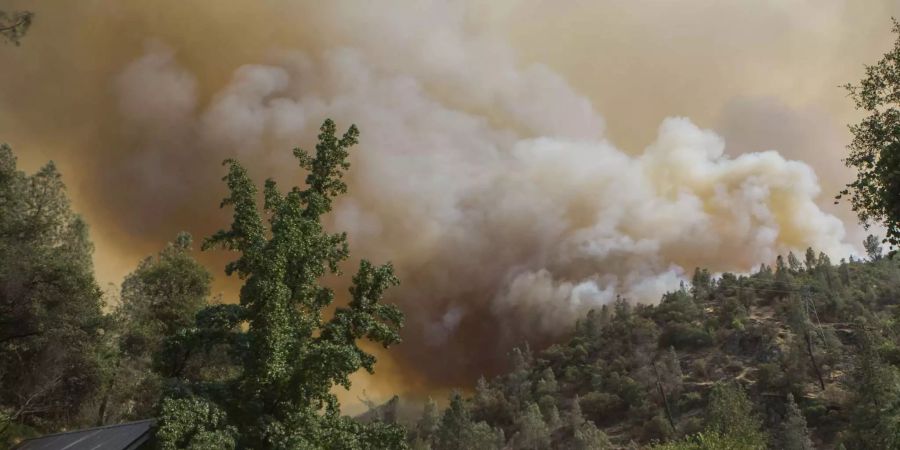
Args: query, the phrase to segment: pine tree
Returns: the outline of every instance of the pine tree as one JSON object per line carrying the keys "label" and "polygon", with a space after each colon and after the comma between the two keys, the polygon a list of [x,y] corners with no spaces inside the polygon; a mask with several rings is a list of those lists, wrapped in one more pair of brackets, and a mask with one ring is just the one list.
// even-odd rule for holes
{"label": "pine tree", "polygon": [[842,284],[846,286],[850,284],[850,278],[849,265],[845,259],[841,259],[839,267],[839,273]]}
{"label": "pine tree", "polygon": [[456,450],[481,449],[489,450],[502,448],[505,441],[502,431],[494,429],[484,422],[473,422],[470,413],[464,404],[462,398],[457,392],[451,395],[450,404],[442,416],[440,424],[434,436],[433,445],[434,450]]}
{"label": "pine tree", "polygon": [[599,317],[599,323],[603,326],[608,325],[611,321],[611,314],[610,309],[607,304],[601,306]]}
{"label": "pine tree", "polygon": [[789,393],[787,397],[787,410],[782,429],[781,438],[781,448],[785,450],[812,450],[813,446],[809,437],[809,433],[805,419],[794,399],[793,395]]}
{"label": "pine tree", "polygon": [[605,450],[613,448],[606,434],[594,425],[594,422],[586,421],[574,431],[573,443],[572,450]]}
{"label": "pine tree", "polygon": [[552,369],[548,367],[541,374],[541,378],[536,382],[534,396],[548,426],[554,428],[559,425],[559,414],[556,402],[556,398],[559,392],[559,385]]}
{"label": "pine tree", "polygon": [[865,250],[871,261],[877,261],[881,259],[883,251],[881,241],[877,236],[870,234],[865,239],[863,242],[863,246]]}
{"label": "pine tree", "polygon": [[583,319],[579,319],[576,323],[576,334],[584,339],[588,341],[593,341],[599,336],[603,326],[601,322],[601,314],[592,308]]}
{"label": "pine tree", "polygon": [[429,397],[426,402],[421,417],[416,425],[416,437],[426,442],[430,441],[438,428],[441,420],[436,403],[433,399]]}
{"label": "pine tree", "polygon": [[576,394],[572,400],[572,405],[568,417],[568,424],[571,429],[576,429],[582,425],[585,421],[582,410],[580,404],[580,398]]}
{"label": "pine tree", "polygon": [[712,286],[712,277],[710,273],[707,269],[698,268],[695,269],[691,282],[691,293],[695,301],[701,302],[707,300]]}
{"label": "pine tree", "polygon": [[680,361],[674,346],[669,347],[668,359],[666,360],[667,368],[672,375],[678,386],[676,387],[680,390],[683,379],[683,374]]}
{"label": "pine tree", "polygon": [[743,389],[735,383],[719,383],[713,387],[707,409],[707,425],[709,430],[733,437],[752,446],[765,447],[766,438],[761,429],[761,423],[752,411],[753,406]]}
{"label": "pine tree", "polygon": [[451,396],[449,405],[442,415],[441,420],[434,438],[435,448],[441,450],[464,450],[463,443],[464,435],[472,424],[469,412],[463,403],[463,399],[459,393],[455,392]]}
{"label": "pine tree", "polygon": [[532,403],[528,403],[518,419],[516,425],[518,431],[512,438],[514,448],[525,450],[542,450],[550,447],[551,438],[550,434],[551,430],[545,421],[541,412],[537,404]]}
{"label": "pine tree", "polygon": [[776,275],[780,272],[786,272],[787,270],[787,266],[785,262],[785,260],[782,255],[779,254],[776,259]]}
{"label": "pine tree", "polygon": [[514,348],[511,353],[511,361],[512,369],[506,378],[505,383],[510,400],[518,410],[531,398],[532,384],[530,377],[530,370],[529,366],[530,360],[530,353],[527,348],[525,352],[518,348]]}
{"label": "pine tree", "polygon": [[72,421],[88,403],[100,386],[102,365],[98,356],[106,321],[102,313],[102,293],[94,278],[92,259],[93,248],[86,223],[72,211],[61,175],[52,161],[30,176],[17,169],[17,161],[10,147],[4,144],[0,148],[0,387],[0,411],[5,411],[7,423],[0,423],[0,434],[12,421],[54,430],[59,427],[80,425]]}
{"label": "pine tree", "polygon": [[817,265],[817,261],[815,252],[810,246],[805,253],[805,262],[807,271],[811,272],[815,269]]}
{"label": "pine tree", "polygon": [[792,275],[791,273],[785,264],[783,258],[779,255],[776,262],[775,278],[775,282],[772,288],[780,292],[789,291],[791,287]]}
{"label": "pine tree", "polygon": [[900,243],[900,198],[897,194],[900,190],[900,110],[900,98],[896,95],[900,87],[900,22],[894,20],[893,32],[898,36],[893,47],[879,61],[865,69],[865,76],[857,85],[845,85],[857,109],[868,115],[857,124],[849,126],[854,138],[848,147],[850,151],[845,161],[846,166],[857,169],[857,177],[836,198],[848,196],[851,207],[865,226],[877,221],[886,227],[888,242],[893,245]]}
{"label": "pine tree", "polygon": [[802,264],[793,252],[789,252],[788,259],[787,257],[788,262],[788,266],[791,271],[795,273],[799,273],[802,269]]}
{"label": "pine tree", "polygon": [[160,393],[160,376],[153,368],[153,358],[161,351],[164,340],[192,324],[195,315],[207,302],[212,278],[209,272],[190,256],[192,240],[188,233],[181,233],[154,258],[149,257],[140,262],[136,270],[125,278],[121,291],[121,303],[113,314],[115,327],[109,333],[115,348],[108,359],[105,380],[97,411],[97,425],[151,417]]}
{"label": "pine tree", "polygon": [[761,263],[758,269],[757,274],[758,278],[763,280],[767,280],[771,279],[773,274],[771,267],[765,264],[766,263]]}
{"label": "pine tree", "polygon": [[891,449],[900,447],[900,375],[895,367],[884,363],[877,351],[876,344],[879,338],[863,321],[856,325],[860,338],[860,347],[851,387],[854,395],[853,407],[850,416],[851,420],[848,443],[854,444],[856,448],[878,448]]}
{"label": "pine tree", "polygon": [[574,396],[572,407],[568,417],[568,427],[571,431],[571,442],[563,448],[570,450],[604,450],[613,448],[607,436],[592,422],[584,419],[579,402],[578,396]]}

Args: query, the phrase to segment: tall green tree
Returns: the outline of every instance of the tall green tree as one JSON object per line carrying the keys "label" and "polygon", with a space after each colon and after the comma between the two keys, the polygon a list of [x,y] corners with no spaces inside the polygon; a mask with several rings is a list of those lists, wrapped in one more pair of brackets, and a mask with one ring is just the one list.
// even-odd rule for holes
{"label": "tall green tree", "polygon": [[429,397],[424,406],[422,415],[416,424],[415,430],[412,433],[414,440],[413,448],[430,448],[430,443],[434,435],[440,424],[441,418],[439,414],[437,404],[433,399]]}
{"label": "tall green tree", "polygon": [[795,401],[793,395],[789,393],[786,406],[787,410],[782,426],[780,448],[787,450],[811,450],[814,448],[810,439],[806,420]]}
{"label": "tall green tree", "polygon": [[141,261],[136,269],[124,279],[121,290],[121,309],[126,316],[142,328],[148,328],[141,330],[129,330],[128,340],[135,341],[135,345],[147,345],[158,347],[162,338],[192,324],[197,311],[206,305],[210,293],[212,277],[208,271],[191,256],[192,238],[188,233],[182,232],[155,257],[148,257]]}
{"label": "tall green tree", "polygon": [[858,215],[861,222],[867,226],[874,222],[882,223],[887,231],[886,240],[893,245],[900,243],[900,168],[900,23],[895,20],[893,30],[898,36],[893,48],[874,64],[865,68],[865,77],[857,84],[849,84],[845,86],[858,109],[867,115],[862,121],[850,127],[853,137],[845,163],[857,171],[856,178],[836,198],[847,197],[853,209]]}
{"label": "tall green tree", "polygon": [[760,421],[753,411],[753,405],[743,388],[735,383],[719,383],[712,389],[707,410],[707,426],[709,430],[725,436],[729,436],[747,444],[747,448],[765,448],[766,439],[764,434],[761,430],[761,425]]}
{"label": "tall green tree", "polygon": [[881,259],[883,251],[881,241],[877,236],[870,234],[865,239],[863,242],[863,246],[868,256],[871,261],[877,261]]}
{"label": "tall green tree", "polygon": [[807,271],[811,272],[814,271],[818,263],[815,252],[811,247],[808,247],[805,253],[805,263]]}
{"label": "tall green tree", "polygon": [[802,264],[793,252],[789,252],[787,260],[789,269],[794,273],[799,273],[802,269]]}
{"label": "tall green tree", "polygon": [[605,450],[613,447],[608,438],[602,431],[597,428],[593,422],[584,419],[579,403],[577,395],[573,400],[572,407],[568,417],[568,426],[571,432],[571,437],[563,448],[574,450]]}
{"label": "tall green tree", "polygon": [[[462,398],[457,392],[451,396],[449,407],[444,411],[439,425],[434,435],[432,448],[436,450],[464,450],[473,449],[498,450],[504,447],[505,438],[503,432],[492,427],[484,422],[475,422],[472,417]],[[538,409],[537,414],[541,414]]]}
{"label": "tall green tree", "polygon": [[718,383],[712,389],[707,407],[707,425],[706,430],[678,441],[666,443],[652,447],[653,450],[761,450],[766,448],[766,435],[761,430],[761,423],[752,410],[753,405],[742,388],[735,383]]}
{"label": "tall green tree", "polygon": [[[352,281],[348,307],[338,307],[327,321],[323,311],[333,303],[334,292],[320,282],[328,274],[340,275],[339,264],[349,256],[346,233],[328,234],[322,225],[322,216],[331,210],[334,198],[348,190],[342,178],[348,167],[349,148],[359,141],[355,125],[340,137],[332,120],[324,121],[314,155],[297,148],[293,151],[303,169],[307,170],[306,185],[281,193],[271,178],[264,183],[262,213],[257,206],[257,187],[239,162],[227,159],[228,173],[224,179],[231,193],[221,204],[234,209],[232,226],[207,239],[203,248],[223,247],[240,255],[226,266],[226,273],[244,279],[239,304],[210,306],[198,312],[196,324],[167,342],[160,368],[174,374],[171,391],[163,401],[159,432],[163,448],[348,449],[405,447],[403,430],[395,426],[377,423],[364,425],[340,415],[339,403],[331,391],[334,386],[350,387],[349,376],[361,368],[373,372],[376,358],[359,347],[358,341],[364,338],[387,347],[398,342],[404,315],[395,306],[379,303],[386,289],[398,283],[390,265],[376,266],[362,259]],[[217,346],[231,357],[234,365],[210,377],[185,377],[183,370],[193,357]]]}
{"label": "tall green tree", "polygon": [[695,301],[706,301],[710,291],[712,289],[713,281],[711,273],[706,268],[702,269],[698,267],[694,272],[691,283],[691,293]]}
{"label": "tall green tree", "polygon": [[512,438],[513,448],[525,450],[537,450],[549,448],[551,441],[551,429],[545,421],[540,409],[538,405],[534,403],[528,403],[519,417],[516,424],[518,431]]}
{"label": "tall green tree", "polygon": [[115,324],[110,333],[112,348],[106,361],[106,378],[98,404],[97,424],[116,423],[126,420],[150,417],[160,394],[161,375],[153,369],[153,359],[161,350],[165,339],[192,325],[197,312],[207,304],[212,275],[190,255],[192,239],[188,233],[181,233],[155,257],[148,257],[141,261],[136,269],[124,279],[121,290],[121,303],[113,314]]}
{"label": "tall green tree", "polygon": [[61,176],[52,161],[31,176],[16,168],[16,159],[9,145],[0,145],[0,277],[0,406],[7,423],[0,424],[0,431],[13,421],[46,430],[77,424],[79,412],[97,389],[100,379],[96,352],[103,326],[101,291],[94,278],[91,258],[93,249],[85,222],[71,209]]}
{"label": "tall green tree", "polygon": [[881,448],[889,449],[900,448],[900,374],[895,367],[884,362],[878,352],[881,339],[865,322],[861,321],[856,324],[859,340],[859,350],[851,385],[854,396],[852,404],[848,437],[844,443],[848,448],[858,449]]}

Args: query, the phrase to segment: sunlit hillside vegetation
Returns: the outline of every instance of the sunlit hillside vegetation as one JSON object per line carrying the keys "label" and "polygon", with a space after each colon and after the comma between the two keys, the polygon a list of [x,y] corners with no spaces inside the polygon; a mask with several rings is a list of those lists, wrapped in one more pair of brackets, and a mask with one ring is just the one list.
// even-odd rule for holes
{"label": "sunlit hillside vegetation", "polygon": [[900,400],[897,366],[900,362],[900,262],[882,256],[877,239],[870,238],[868,259],[843,259],[836,264],[810,248],[801,259],[793,254],[778,258],[773,268],[764,264],[754,275],[713,274],[698,268],[691,283],[665,295],[657,305],[633,305],[624,299],[590,313],[576,324],[570,340],[535,353],[527,348],[512,350],[510,372],[490,380],[479,379],[473,397],[453,397],[446,412],[427,404],[420,420],[408,428],[413,448],[452,449],[476,448],[563,449],[642,448],[646,446],[663,449],[728,448],[896,448]]}

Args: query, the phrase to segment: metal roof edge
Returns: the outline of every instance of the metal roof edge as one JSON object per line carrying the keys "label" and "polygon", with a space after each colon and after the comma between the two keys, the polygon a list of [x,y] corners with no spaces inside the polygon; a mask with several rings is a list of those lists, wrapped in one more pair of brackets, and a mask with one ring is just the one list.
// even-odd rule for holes
{"label": "metal roof edge", "polygon": [[156,419],[152,418],[150,419],[145,419],[117,424],[114,424],[97,427],[79,429],[43,435],[31,438],[25,439],[20,442],[13,448],[15,449],[20,447],[27,442],[46,438],[71,434],[107,429],[140,424],[151,422],[150,429],[155,425]]}

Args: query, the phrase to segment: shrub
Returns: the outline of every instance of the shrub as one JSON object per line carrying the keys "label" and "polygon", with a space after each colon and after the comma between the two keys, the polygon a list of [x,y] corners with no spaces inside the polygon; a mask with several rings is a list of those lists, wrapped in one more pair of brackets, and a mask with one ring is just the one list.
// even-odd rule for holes
{"label": "shrub", "polygon": [[660,348],[674,347],[678,350],[695,350],[710,347],[713,343],[713,338],[708,332],[694,325],[679,323],[674,323],[667,326],[661,335],[659,341]]}
{"label": "shrub", "polygon": [[618,420],[620,415],[628,409],[627,404],[619,395],[600,392],[591,392],[579,399],[579,405],[585,417],[593,421],[598,424],[605,424]]}

